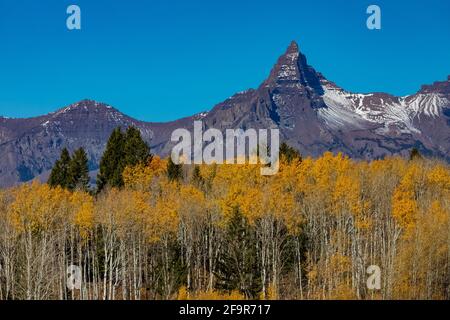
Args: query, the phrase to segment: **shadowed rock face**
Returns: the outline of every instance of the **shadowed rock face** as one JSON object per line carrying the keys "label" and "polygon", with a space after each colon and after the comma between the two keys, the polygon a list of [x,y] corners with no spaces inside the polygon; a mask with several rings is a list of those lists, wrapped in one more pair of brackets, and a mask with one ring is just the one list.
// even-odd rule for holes
{"label": "shadowed rock face", "polygon": [[36,177],[46,177],[64,146],[72,151],[80,146],[86,148],[90,161],[90,169],[95,172],[109,136],[115,127],[137,126],[154,153],[167,156],[171,149],[170,136],[174,129],[181,128],[192,130],[194,120],[202,120],[205,128],[216,128],[222,130],[229,128],[254,129],[279,128],[282,139],[300,150],[303,155],[317,156],[326,151],[341,152],[358,159],[373,159],[395,154],[406,155],[412,147],[418,148],[422,153],[450,160],[450,77],[445,81],[423,86],[416,94],[404,97],[398,97],[383,93],[359,94],[348,92],[327,79],[307,64],[306,57],[300,52],[297,44],[293,41],[285,53],[280,57],[267,78],[258,88],[239,93],[217,105],[210,111],[167,123],[149,123],[130,118],[109,105],[89,100],[84,100],[47,115],[26,119],[9,119],[0,117],[0,186],[4,187],[31,180]]}

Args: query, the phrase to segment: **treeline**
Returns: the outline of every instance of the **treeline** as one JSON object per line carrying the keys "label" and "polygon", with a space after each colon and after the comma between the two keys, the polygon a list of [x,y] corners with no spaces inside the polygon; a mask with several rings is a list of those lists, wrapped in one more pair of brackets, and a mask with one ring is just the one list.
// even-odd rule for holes
{"label": "treeline", "polygon": [[75,189],[84,191],[88,191],[90,183],[88,160],[87,155],[84,149],[80,148],[75,151],[72,158],[67,148],[63,148],[59,161],[57,160],[49,176],[48,184],[53,187],[59,186],[73,191]]}
{"label": "treeline", "polygon": [[[37,182],[0,191],[0,299],[323,299],[450,299],[450,223],[450,169],[447,164],[416,157],[411,160],[391,158],[369,162],[351,160],[341,155],[325,154],[318,159],[302,158],[290,148],[283,145],[280,172],[273,176],[261,176],[258,165],[222,165],[178,166],[169,161],[155,157],[124,166],[119,187],[107,185],[95,196],[82,190],[48,186]],[[368,276],[366,270],[372,264],[381,268],[381,290],[369,290],[366,283]],[[68,276],[66,272],[70,265],[80,266],[82,279],[80,290],[67,290]]]}
{"label": "treeline", "polygon": [[139,130],[134,127],[128,127],[124,133],[119,126],[118,128],[114,129],[108,141],[103,155],[100,161],[99,172],[97,176],[95,189],[91,188],[89,173],[89,166],[86,151],[82,148],[77,149],[71,158],[68,148],[63,148],[60,157],[56,162],[51,171],[48,183],[51,187],[59,187],[73,191],[74,190],[97,193],[101,192],[106,186],[119,188],[123,187],[123,179],[122,175],[124,170],[127,166],[134,166],[141,163],[146,163],[150,161],[152,156],[149,147],[142,138]]}

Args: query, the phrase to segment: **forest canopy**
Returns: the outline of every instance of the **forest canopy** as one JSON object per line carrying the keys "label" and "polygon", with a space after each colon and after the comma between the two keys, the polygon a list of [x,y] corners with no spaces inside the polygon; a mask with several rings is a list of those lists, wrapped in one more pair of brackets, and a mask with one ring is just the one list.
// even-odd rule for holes
{"label": "forest canopy", "polygon": [[[282,160],[279,174],[268,177],[260,175],[259,167],[254,165],[208,165],[173,167],[164,159],[154,156],[123,169],[121,188],[108,186],[95,196],[82,190],[65,189],[35,182],[0,191],[0,299],[311,299],[450,299],[450,257],[450,169],[447,164],[418,157],[411,160],[394,157],[369,162],[352,160],[342,155],[327,153],[317,159],[297,157],[290,152],[291,157]],[[82,274],[81,290],[67,290],[67,269],[70,265],[80,266]],[[381,268],[381,290],[368,290],[366,268],[372,264]]]}

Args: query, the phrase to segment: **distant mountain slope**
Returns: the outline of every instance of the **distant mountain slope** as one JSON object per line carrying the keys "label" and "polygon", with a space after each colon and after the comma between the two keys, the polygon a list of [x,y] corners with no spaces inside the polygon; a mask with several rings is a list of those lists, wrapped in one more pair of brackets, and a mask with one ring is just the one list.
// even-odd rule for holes
{"label": "distant mountain slope", "polygon": [[41,176],[45,176],[58,157],[61,149],[66,146],[71,150],[83,146],[88,153],[91,169],[96,170],[107,140],[113,129],[119,126],[125,128],[132,125],[138,127],[154,153],[165,155],[169,153],[172,145],[169,141],[172,131],[178,128],[192,129],[194,120],[202,119],[206,128],[214,127],[223,130],[229,128],[280,128],[282,139],[298,149],[305,155],[317,156],[326,151],[341,152],[358,159],[372,159],[395,154],[407,154],[413,146],[425,154],[450,160],[450,79],[425,86],[416,94],[404,97],[396,97],[385,93],[355,94],[342,89],[309,66],[305,56],[299,52],[298,45],[294,41],[276,63],[269,76],[257,89],[241,92],[215,106],[211,111],[167,123],[147,123],[128,117],[109,105],[89,100],[84,100],[47,115],[28,119],[10,119],[0,117],[0,186],[9,186]]}

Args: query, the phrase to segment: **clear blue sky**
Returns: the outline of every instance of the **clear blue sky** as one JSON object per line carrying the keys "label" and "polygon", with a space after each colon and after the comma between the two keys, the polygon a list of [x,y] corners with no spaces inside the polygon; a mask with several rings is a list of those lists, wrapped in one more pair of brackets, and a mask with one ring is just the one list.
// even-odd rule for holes
{"label": "clear blue sky", "polygon": [[[313,0],[278,0],[274,1],[254,0],[147,0],[0,0],[0,115],[15,117],[33,116],[46,113],[84,98],[89,98],[109,103],[129,115],[148,121],[165,121],[207,110],[236,92],[259,85],[292,40],[296,40],[312,65],[327,77],[346,89],[359,92],[383,91],[399,95],[414,93],[423,84],[445,79],[450,72],[450,0],[409,1],[405,0]],[[371,4],[378,4],[382,10],[382,31],[369,31],[366,27],[366,7]],[[68,31],[66,27],[66,7],[71,4],[80,5],[82,13],[82,31]]]}

